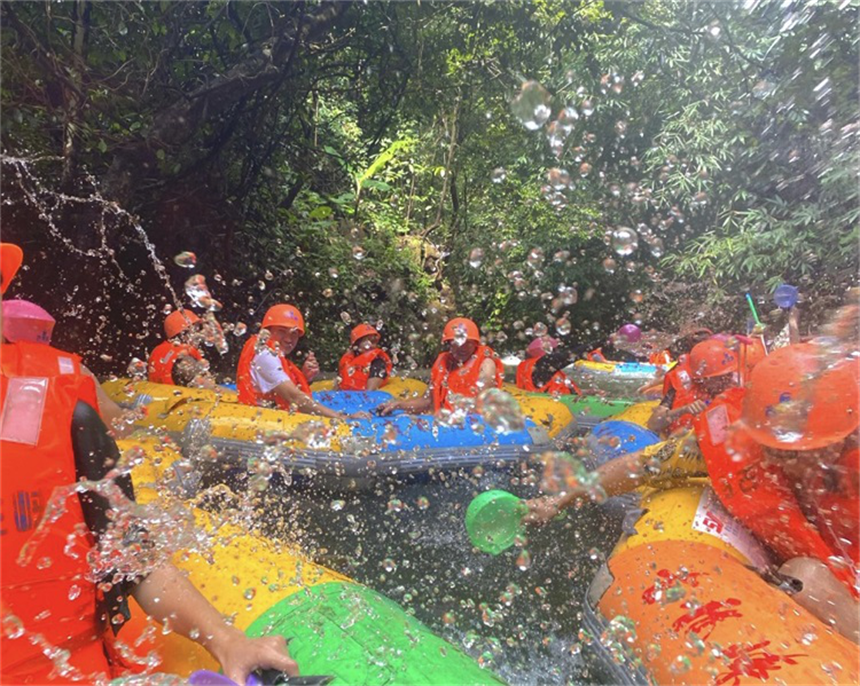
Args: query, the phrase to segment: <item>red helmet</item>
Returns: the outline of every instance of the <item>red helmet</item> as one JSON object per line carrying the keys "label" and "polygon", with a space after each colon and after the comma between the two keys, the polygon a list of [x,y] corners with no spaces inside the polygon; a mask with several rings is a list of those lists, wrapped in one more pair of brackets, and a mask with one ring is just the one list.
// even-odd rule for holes
{"label": "red helmet", "polygon": [[7,289],[21,265],[23,260],[23,252],[19,246],[9,243],[0,243],[0,292],[5,293]]}
{"label": "red helmet", "polygon": [[743,422],[746,429],[758,443],[775,449],[792,450],[814,450],[840,441],[857,429],[860,420],[859,383],[860,359],[841,359],[835,364],[825,356],[820,347],[812,342],[778,349],[756,365],[752,372],[743,407]]}
{"label": "red helmet", "polygon": [[379,332],[373,327],[367,324],[363,323],[353,328],[350,334],[350,344],[353,345],[361,339],[368,336],[374,336],[378,339],[380,336]]}
{"label": "red helmet", "polygon": [[287,304],[277,304],[269,308],[264,317],[262,323],[262,328],[267,328],[273,326],[279,326],[298,329],[302,336],[305,332],[305,326],[303,316],[295,306]]}
{"label": "red helmet", "polygon": [[725,341],[714,339],[709,339],[696,344],[690,352],[689,361],[690,368],[694,377],[699,379],[715,377],[738,371],[737,355],[727,346]]}
{"label": "red helmet", "polygon": [[443,331],[442,342],[447,342],[464,337],[467,340],[471,340],[480,343],[480,335],[478,327],[472,320],[460,317],[451,320],[447,323]]}
{"label": "red helmet", "polygon": [[178,335],[192,325],[199,322],[200,318],[196,314],[189,310],[180,309],[170,313],[166,318],[164,322],[164,328],[167,338],[172,338]]}

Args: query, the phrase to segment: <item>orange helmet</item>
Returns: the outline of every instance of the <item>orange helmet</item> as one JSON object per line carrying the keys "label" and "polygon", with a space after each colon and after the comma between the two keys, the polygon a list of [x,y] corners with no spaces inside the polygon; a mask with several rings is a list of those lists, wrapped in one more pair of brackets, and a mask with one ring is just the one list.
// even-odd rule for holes
{"label": "orange helmet", "polygon": [[723,341],[715,339],[709,339],[696,344],[690,352],[689,360],[690,368],[694,377],[699,379],[716,377],[737,371],[737,356]]}
{"label": "orange helmet", "polygon": [[287,304],[277,304],[269,308],[264,317],[262,323],[262,328],[267,328],[273,326],[279,326],[298,329],[302,336],[305,332],[305,326],[303,316],[295,306]]}
{"label": "orange helmet", "polygon": [[5,293],[7,289],[21,265],[23,260],[23,252],[19,246],[9,243],[0,243],[0,292]]}
{"label": "orange helmet", "polygon": [[192,325],[199,322],[200,318],[196,314],[189,310],[180,309],[170,313],[166,318],[164,324],[165,333],[168,338],[172,338],[178,335]]}
{"label": "orange helmet", "polygon": [[368,336],[374,336],[378,338],[380,337],[379,332],[373,327],[367,324],[363,323],[353,328],[350,334],[350,344],[353,345],[361,339]]}
{"label": "orange helmet", "polygon": [[792,450],[815,450],[842,440],[860,425],[860,409],[858,401],[860,366],[858,359],[844,359],[835,364],[829,364],[817,344],[805,343],[778,349],[756,365],[752,372],[743,408],[743,425],[758,443],[775,449]]}
{"label": "orange helmet", "polygon": [[448,342],[465,336],[466,340],[471,340],[476,342],[480,342],[480,335],[478,327],[472,320],[465,318],[459,317],[451,320],[447,323],[443,331],[442,342]]}

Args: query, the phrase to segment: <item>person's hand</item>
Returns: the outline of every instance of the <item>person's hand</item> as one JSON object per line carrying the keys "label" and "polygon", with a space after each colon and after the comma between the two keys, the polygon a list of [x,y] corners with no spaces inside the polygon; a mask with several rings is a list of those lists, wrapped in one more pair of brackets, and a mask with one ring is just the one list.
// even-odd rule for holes
{"label": "person's hand", "polygon": [[286,639],[278,634],[259,638],[249,638],[243,633],[237,630],[236,634],[231,636],[231,640],[223,641],[213,653],[220,663],[225,676],[242,686],[250,673],[259,668],[275,669],[286,673],[291,676],[297,676],[299,672],[297,663],[289,656]]}
{"label": "person's hand", "polygon": [[695,400],[684,407],[685,413],[693,414],[695,415],[700,413],[706,409],[707,405],[703,400]]}
{"label": "person's hand", "polygon": [[383,403],[375,409],[376,414],[380,416],[386,416],[391,414],[396,410],[400,409],[399,402],[394,400]]}
{"label": "person's hand", "polygon": [[358,411],[360,412],[355,412],[351,414],[347,415],[347,419],[353,419],[357,420],[362,419],[371,419],[373,415],[369,412],[365,411]]}
{"label": "person's hand", "polygon": [[523,518],[523,523],[533,525],[543,525],[550,521],[560,513],[559,503],[561,496],[544,496],[525,501],[530,511]]}
{"label": "person's hand", "polygon": [[302,372],[306,379],[310,383],[314,377],[315,378],[320,371],[319,364],[315,357],[314,353],[310,351],[302,367]]}

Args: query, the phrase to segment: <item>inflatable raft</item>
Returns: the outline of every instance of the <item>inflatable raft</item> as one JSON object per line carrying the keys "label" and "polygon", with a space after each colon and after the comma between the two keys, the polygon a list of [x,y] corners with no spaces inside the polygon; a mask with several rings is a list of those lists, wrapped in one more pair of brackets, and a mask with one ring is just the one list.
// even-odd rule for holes
{"label": "inflatable raft", "polygon": [[[173,561],[220,612],[233,620],[234,625],[252,636],[280,634],[290,639],[289,650],[303,674],[333,675],[332,684],[465,684],[496,685],[504,683],[489,671],[484,670],[454,646],[434,635],[425,625],[405,613],[398,605],[369,589],[308,560],[296,550],[245,532],[235,525],[218,523],[216,517],[196,510],[195,518],[200,533],[196,538],[207,541],[195,550],[175,553]],[[197,669],[219,669],[216,663],[200,645],[174,633],[164,633],[131,599],[132,619],[120,631],[114,648],[150,673],[169,673],[186,677]],[[159,490],[172,485],[172,472],[183,457],[161,444],[149,439],[120,441],[122,450],[144,451],[148,457],[132,471],[138,503],[159,503]]]}
{"label": "inflatable raft", "polygon": [[[519,396],[516,404],[469,416],[459,424],[443,422],[431,416],[398,415],[360,420],[340,421],[237,404],[235,394],[123,380],[104,383],[105,390],[116,402],[139,410],[137,426],[166,431],[187,457],[196,458],[206,480],[223,478],[223,474],[246,470],[248,464],[263,462],[288,472],[290,477],[333,488],[364,488],[380,477],[402,480],[425,479],[438,473],[486,467],[505,469],[527,460],[533,453],[552,447],[552,441],[575,431],[576,421],[563,403],[547,396]],[[411,380],[396,385],[389,391],[359,392],[315,391],[315,399],[333,409],[347,413],[370,411],[393,396],[421,394],[426,386]],[[525,417],[524,425],[516,426],[519,413]]]}
{"label": "inflatable raft", "polygon": [[[622,537],[589,588],[585,604],[586,652],[595,673],[616,684],[712,684],[716,685],[771,684],[858,683],[858,647],[792,601],[788,594],[765,581],[756,570],[765,571],[770,563],[768,551],[724,509],[705,479],[686,476],[703,470],[684,463],[697,458],[685,453],[685,441],[655,443],[643,449],[668,466],[655,485],[641,489],[640,509],[630,512],[636,517],[632,528]],[[612,435],[619,441],[600,457],[608,459],[642,447],[651,439],[633,424],[612,421],[595,440],[606,446],[606,438]]]}

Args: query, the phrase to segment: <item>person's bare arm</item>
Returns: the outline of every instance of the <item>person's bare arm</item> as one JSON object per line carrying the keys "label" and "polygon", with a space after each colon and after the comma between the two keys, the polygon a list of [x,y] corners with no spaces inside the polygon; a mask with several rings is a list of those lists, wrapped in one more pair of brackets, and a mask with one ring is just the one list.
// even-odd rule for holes
{"label": "person's bare arm", "polygon": [[370,418],[370,414],[366,412],[359,412],[349,415],[337,412],[321,404],[305,393],[290,381],[284,381],[273,389],[276,394],[291,405],[297,412],[315,415],[337,420]]}
{"label": "person's bare arm", "polygon": [[239,684],[243,684],[252,670],[259,668],[267,668],[279,670],[293,676],[298,674],[298,665],[289,656],[284,638],[280,635],[252,639],[236,628],[226,623],[222,616],[187,578],[172,564],[167,563],[155,570],[136,586],[132,594],[145,612],[161,623],[167,623],[171,629],[200,643],[221,665],[225,675]]}
{"label": "person's bare arm", "polygon": [[489,358],[485,358],[481,364],[478,381],[483,389],[496,388],[496,366],[494,361]]}
{"label": "person's bare arm", "polygon": [[661,435],[675,420],[685,414],[697,414],[703,411],[707,407],[703,400],[696,400],[679,408],[671,409],[662,405],[655,408],[647,424],[647,428],[653,432]]}
{"label": "person's bare arm", "polygon": [[382,404],[376,410],[379,415],[386,416],[397,410],[401,410],[411,414],[428,414],[433,412],[434,406],[431,393],[431,389],[428,388],[427,392],[421,397],[402,400],[393,400]]}

